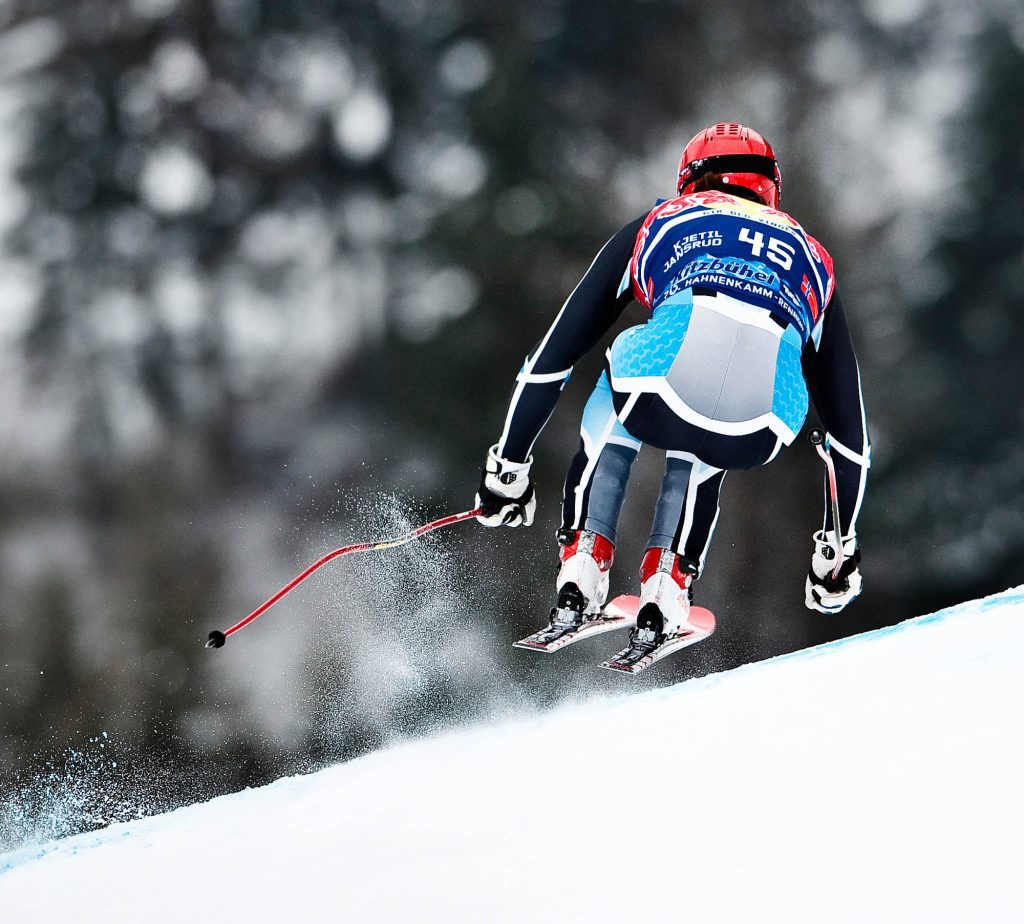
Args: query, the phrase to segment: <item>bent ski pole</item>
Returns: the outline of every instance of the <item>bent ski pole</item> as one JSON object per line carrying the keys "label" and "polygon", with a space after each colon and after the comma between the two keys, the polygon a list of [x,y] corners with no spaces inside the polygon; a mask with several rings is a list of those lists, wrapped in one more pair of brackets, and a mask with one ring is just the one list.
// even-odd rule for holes
{"label": "bent ski pole", "polygon": [[385,550],[403,545],[433,530],[452,525],[475,517],[482,513],[482,507],[447,516],[418,527],[400,537],[373,542],[357,543],[336,549],[321,557],[284,586],[272,596],[240,621],[223,631],[211,630],[205,648],[222,648],[227,638],[242,629],[261,615],[321,567],[336,558],[353,553]]}
{"label": "bent ski pole", "polygon": [[836,475],[834,462],[826,445],[826,434],[819,428],[810,430],[809,439],[823,461],[827,470],[829,494],[834,532],[836,540],[833,546],[836,553],[836,563],[832,573],[832,578],[836,579],[841,568],[844,556],[841,532],[840,516]]}

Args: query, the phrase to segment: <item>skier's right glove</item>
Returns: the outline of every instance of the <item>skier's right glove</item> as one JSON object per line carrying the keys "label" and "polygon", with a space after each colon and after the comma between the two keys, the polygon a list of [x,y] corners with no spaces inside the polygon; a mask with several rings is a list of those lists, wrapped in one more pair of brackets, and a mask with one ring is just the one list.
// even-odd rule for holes
{"label": "skier's right glove", "polygon": [[862,578],[858,567],[861,557],[855,536],[845,537],[842,542],[843,558],[837,575],[833,578],[836,562],[835,533],[820,531],[814,534],[815,548],[805,588],[805,604],[810,609],[829,614],[838,613],[861,593]]}
{"label": "skier's right glove", "polygon": [[536,505],[534,488],[528,476],[533,457],[524,462],[512,462],[497,456],[497,445],[490,448],[475,503],[483,510],[476,520],[488,527],[505,526],[517,527],[521,525],[530,526],[533,522]]}

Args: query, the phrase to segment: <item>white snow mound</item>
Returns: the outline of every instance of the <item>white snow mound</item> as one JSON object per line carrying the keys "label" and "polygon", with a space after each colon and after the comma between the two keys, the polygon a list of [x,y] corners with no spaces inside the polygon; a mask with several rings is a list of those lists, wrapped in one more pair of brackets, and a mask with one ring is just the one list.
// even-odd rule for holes
{"label": "white snow mound", "polygon": [[1024,663],[1024,591],[1023,587],[896,626],[658,691],[590,700],[532,719],[403,744],[333,768],[158,816],[0,856],[0,917],[6,922],[367,922],[575,922],[625,921],[944,922],[1024,920],[1024,877],[1020,873],[1024,804],[1022,667]]}

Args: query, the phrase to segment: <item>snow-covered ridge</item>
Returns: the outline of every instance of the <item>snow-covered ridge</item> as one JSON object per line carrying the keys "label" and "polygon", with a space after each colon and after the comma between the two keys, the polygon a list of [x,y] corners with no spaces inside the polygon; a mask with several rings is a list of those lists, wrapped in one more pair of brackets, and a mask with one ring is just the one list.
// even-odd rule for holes
{"label": "snow-covered ridge", "polygon": [[1020,842],[1024,821],[1024,699],[1024,587],[892,627],[661,690],[591,700],[537,717],[403,744],[324,771],[0,857],[0,907],[4,921],[150,922],[207,921],[668,921],[1007,921],[1024,919]]}

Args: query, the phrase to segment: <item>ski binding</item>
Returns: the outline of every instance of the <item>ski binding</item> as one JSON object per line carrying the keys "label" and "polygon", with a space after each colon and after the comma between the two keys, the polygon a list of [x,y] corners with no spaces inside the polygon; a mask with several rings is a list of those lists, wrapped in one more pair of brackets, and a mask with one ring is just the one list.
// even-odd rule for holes
{"label": "ski binding", "polygon": [[657,644],[632,643],[626,648],[607,660],[601,663],[601,667],[612,671],[636,675],[665,657],[681,649],[701,641],[711,635],[715,628],[715,618],[712,612],[702,607],[691,606],[687,622],[673,635]]}
{"label": "ski binding", "polygon": [[554,611],[552,623],[539,631],[514,643],[514,647],[544,652],[554,652],[585,638],[622,628],[630,628],[635,624],[639,607],[639,598],[632,595],[619,595],[608,603],[600,613],[592,616],[584,616],[580,622],[562,621],[558,619],[559,607]]}

